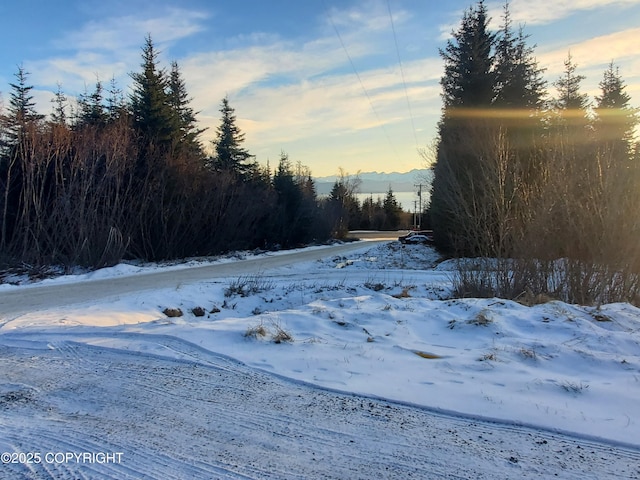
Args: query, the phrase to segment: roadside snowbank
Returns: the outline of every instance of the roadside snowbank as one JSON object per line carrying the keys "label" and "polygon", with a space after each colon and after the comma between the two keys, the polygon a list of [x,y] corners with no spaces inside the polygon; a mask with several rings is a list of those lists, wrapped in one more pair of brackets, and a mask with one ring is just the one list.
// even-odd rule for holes
{"label": "roadside snowbank", "polygon": [[[628,304],[605,305],[598,309],[555,302],[529,307],[501,299],[450,300],[451,274],[443,265],[436,269],[437,254],[427,246],[404,246],[393,242],[364,247],[356,253],[243,276],[215,280],[139,294],[134,292],[106,301],[23,314],[5,319],[0,334],[65,331],[70,341],[131,350],[142,347],[121,334],[128,332],[169,336],[186,340],[204,349],[233,357],[255,368],[335,390],[370,395],[451,412],[543,427],[640,447],[640,310]],[[179,359],[181,354],[159,344],[156,351],[146,343],[146,352]],[[185,316],[170,319],[161,312],[167,307],[181,308]],[[198,318],[191,311],[196,307],[205,308],[206,315]],[[123,274],[122,266],[111,270],[114,277]],[[107,270],[94,275],[105,278]]]}

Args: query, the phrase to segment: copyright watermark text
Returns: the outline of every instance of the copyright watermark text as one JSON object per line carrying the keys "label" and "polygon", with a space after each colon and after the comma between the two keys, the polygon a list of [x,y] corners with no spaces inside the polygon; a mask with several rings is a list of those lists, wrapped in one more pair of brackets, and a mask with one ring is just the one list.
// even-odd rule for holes
{"label": "copyright watermark text", "polygon": [[2,452],[0,455],[1,464],[68,464],[72,463],[79,464],[121,464],[123,457],[123,452],[24,452]]}

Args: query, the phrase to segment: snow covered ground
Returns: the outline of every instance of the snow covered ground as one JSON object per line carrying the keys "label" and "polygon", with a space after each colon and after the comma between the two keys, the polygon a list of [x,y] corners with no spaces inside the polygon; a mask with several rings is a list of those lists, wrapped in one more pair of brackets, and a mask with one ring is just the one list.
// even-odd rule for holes
{"label": "snow covered ground", "polygon": [[[326,478],[329,471],[337,478],[405,478],[415,469],[415,478],[501,478],[554,475],[566,478],[640,478],[640,310],[626,303],[589,307],[553,302],[531,307],[500,299],[450,299],[452,263],[442,262],[430,247],[368,242],[352,253],[222,278],[176,283],[170,287],[128,293],[71,306],[29,309],[0,316],[0,413],[0,451],[5,452],[99,450],[125,448],[137,459],[124,469],[102,464],[95,470],[73,470],[68,461],[27,467],[10,463],[0,470],[0,477],[49,478],[224,478]],[[167,268],[120,266],[88,274],[48,280],[50,286],[137,275]],[[458,459],[435,447],[445,442],[425,426],[416,427],[431,411],[457,435]],[[189,413],[208,409],[242,428],[223,430],[230,438],[210,439],[209,418],[187,419]],[[259,437],[260,448],[241,454],[249,429],[272,431]],[[229,453],[220,460],[202,463],[203,456],[184,457],[186,449]],[[321,442],[326,470],[318,469],[312,446]],[[160,416],[167,431],[136,427]],[[3,292],[28,291],[32,286],[0,286],[0,309]],[[221,400],[238,391],[244,401],[232,406]],[[370,422],[392,411],[393,421],[375,426]],[[287,430],[285,444],[273,435],[274,425]],[[133,403],[137,416],[128,425],[124,412]],[[162,411],[184,412],[184,418],[162,418]],[[167,308],[180,309],[184,315],[170,318],[162,312]],[[577,450],[569,454],[558,444],[569,440]],[[172,271],[187,271],[193,265],[171,266]],[[69,436],[63,448],[58,445],[66,429]],[[173,443],[183,445],[173,453],[165,451]],[[210,377],[233,371],[224,381]],[[161,381],[178,376],[180,385]],[[537,449],[529,459],[530,442]],[[349,456],[340,463],[341,451]]]}

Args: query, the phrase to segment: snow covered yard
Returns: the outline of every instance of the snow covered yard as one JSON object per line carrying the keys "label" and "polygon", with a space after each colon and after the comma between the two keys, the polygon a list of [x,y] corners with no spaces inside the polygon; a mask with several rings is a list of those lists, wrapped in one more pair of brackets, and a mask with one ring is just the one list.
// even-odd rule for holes
{"label": "snow covered yard", "polygon": [[[150,416],[169,400],[168,391],[157,385],[163,369],[180,369],[182,377],[196,383],[195,374],[181,372],[187,362],[240,372],[249,383],[294,381],[299,397],[347,394],[341,402],[363,402],[350,394],[365,395],[372,403],[371,410],[417,406],[471,424],[483,420],[498,420],[502,444],[520,443],[517,426],[527,426],[544,437],[538,448],[553,441],[550,436],[567,433],[601,452],[602,444],[623,456],[599,472],[625,478],[640,477],[640,310],[627,304],[586,307],[555,302],[529,307],[501,299],[450,299],[452,263],[438,263],[438,255],[430,247],[392,243],[365,244],[355,253],[240,275],[189,283],[61,308],[56,307],[0,317],[0,353],[5,359],[0,385],[0,406],[4,419],[0,421],[0,447],[11,452],[21,436],[9,427],[24,419],[19,411],[47,388],[19,379],[26,358],[35,358],[43,381],[63,374],[65,368],[81,368],[88,375],[87,385],[106,392],[103,400],[94,398],[95,405],[78,405],[72,395],[51,395],[58,416],[87,415],[113,408],[123,390],[135,402],[147,401]],[[517,452],[506,456],[485,449],[485,460],[468,457],[466,474],[451,478],[484,477],[482,472],[493,471],[499,477],[518,475],[560,471],[565,478],[597,478],[596,459],[587,470],[563,457],[546,470],[531,470]],[[269,476],[258,452],[260,468],[228,471],[182,470],[165,458],[167,469],[153,470],[150,465],[130,476],[179,478],[189,472],[197,478],[284,477],[296,478],[291,472],[320,475],[322,471],[306,470],[302,460],[289,460],[293,469],[277,465]],[[275,424],[292,421],[300,405],[287,394],[266,412]],[[91,274],[47,281],[51,284],[139,274],[146,269],[121,266]],[[122,355],[133,355],[136,366],[131,374],[145,395],[138,394],[121,375],[111,376],[111,364],[123,363]],[[391,478],[406,478],[405,464],[388,452],[380,456],[396,473],[370,472]],[[399,444],[418,442],[404,453],[410,458],[430,437],[404,432]],[[56,419],[39,410],[39,427],[55,440]],[[127,440],[127,446],[144,441],[130,428],[116,424],[112,430]],[[194,407],[193,395],[173,397],[179,411]],[[197,437],[180,441],[193,442],[205,451],[212,440]],[[335,478],[357,478],[352,472],[336,467]],[[432,479],[455,473],[431,466]],[[167,308],[180,309],[184,315],[170,318],[162,312]],[[331,435],[323,440],[341,446],[345,436]],[[349,433],[363,439],[369,435],[364,426]],[[190,386],[196,398],[209,398],[198,387]],[[497,465],[488,460],[496,455],[505,461]],[[380,443],[365,442],[364,453]],[[254,418],[257,430],[267,424]],[[313,412],[311,397],[303,402]],[[361,464],[368,464],[367,456],[361,452]],[[477,447],[467,443],[467,450],[475,452]],[[227,410],[216,403],[221,415]],[[42,360],[51,354],[52,364]],[[74,383],[69,392],[81,389]],[[166,449],[167,440],[157,442]]]}

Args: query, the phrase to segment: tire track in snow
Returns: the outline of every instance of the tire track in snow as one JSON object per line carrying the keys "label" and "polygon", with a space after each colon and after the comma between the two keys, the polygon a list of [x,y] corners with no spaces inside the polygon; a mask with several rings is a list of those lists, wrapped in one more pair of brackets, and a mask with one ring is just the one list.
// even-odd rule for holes
{"label": "tire track in snow", "polygon": [[[116,435],[110,435],[111,421],[129,422],[127,418],[112,418],[96,429],[86,429],[79,437],[77,430],[65,426],[84,422],[97,414],[93,411],[75,411],[76,406],[84,404],[95,405],[95,391],[88,402],[81,398],[68,405],[68,392],[81,397],[84,389],[91,385],[82,379],[90,375],[85,368],[70,370],[68,359],[77,357],[77,351],[82,348],[86,349],[86,345],[78,344],[73,348],[61,348],[48,351],[53,355],[44,355],[39,358],[30,356],[29,360],[38,360],[29,370],[38,370],[41,378],[35,377],[36,383],[48,374],[46,366],[54,366],[53,370],[60,373],[59,380],[55,385],[39,389],[41,397],[16,405],[0,405],[6,410],[29,418],[34,417],[32,422],[0,422],[0,443],[6,452],[40,452],[43,456],[47,452],[125,452],[131,450],[131,444],[122,444]],[[199,467],[185,468],[174,474],[165,466],[175,461],[163,454],[145,453],[145,461],[119,465],[112,464],[72,466],[62,463],[44,463],[19,466],[11,465],[0,472],[0,478],[53,478],[57,479],[78,478],[177,478],[191,477],[196,478],[238,478],[237,475],[228,476],[222,468],[209,468],[205,463]],[[16,378],[25,364],[24,359],[14,359],[14,361],[5,361],[5,366]],[[144,444],[145,438],[134,441],[134,451]],[[109,367],[108,362],[92,362],[103,369]],[[118,369],[117,375],[126,375],[126,370]],[[98,368],[93,377],[100,377],[102,372]],[[76,377],[75,381],[65,381],[65,377]],[[27,429],[23,423],[31,424]]]}
{"label": "tire track in snow", "polygon": [[[91,346],[74,341],[71,348],[50,349],[37,335],[9,334],[1,336],[3,368],[0,373],[0,385],[24,385],[30,388],[23,402],[1,402],[0,446],[22,451],[46,450],[103,451],[111,449],[124,452],[123,464],[97,465],[46,465],[51,469],[1,468],[0,478],[256,478],[498,478],[553,476],[554,472],[565,478],[639,478],[640,452],[531,429],[429,413],[425,410],[383,401],[327,391],[275,377],[171,337],[145,335],[151,345],[164,345],[170,357]],[[59,345],[68,345],[61,334],[52,340]],[[126,340],[143,342],[133,334]],[[32,349],[23,349],[25,342],[34,345]],[[83,338],[76,331],[71,338]],[[96,338],[95,330],[86,336]]]}

